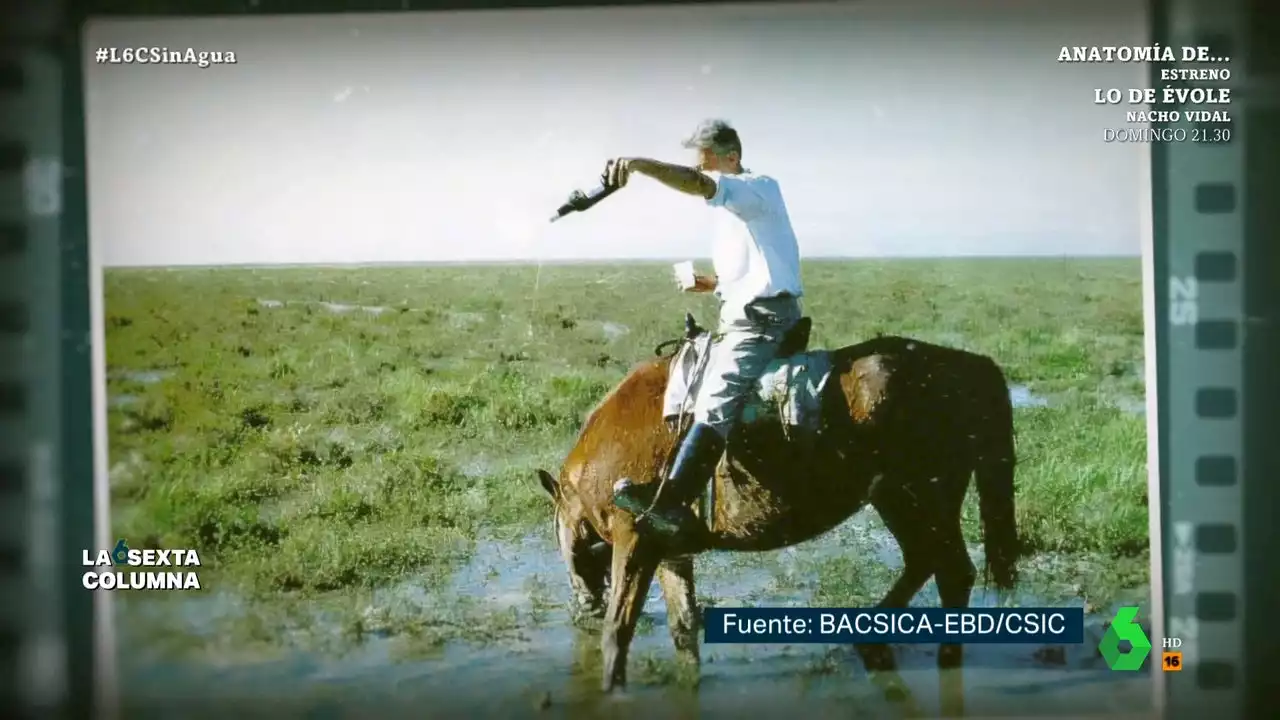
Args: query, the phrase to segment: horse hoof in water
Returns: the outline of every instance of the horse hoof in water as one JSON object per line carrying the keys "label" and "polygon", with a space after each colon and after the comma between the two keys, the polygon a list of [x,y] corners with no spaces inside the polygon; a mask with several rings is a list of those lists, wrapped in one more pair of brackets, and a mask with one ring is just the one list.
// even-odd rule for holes
{"label": "horse hoof in water", "polygon": [[620,685],[611,687],[606,685],[603,689],[603,693],[610,702],[621,703],[630,702],[633,696],[627,692],[625,686]]}
{"label": "horse hoof in water", "polygon": [[580,602],[573,605],[570,611],[570,619],[572,624],[580,629],[589,630],[599,630],[601,622],[605,616],[606,607],[603,602]]}
{"label": "horse hoof in water", "polygon": [[912,699],[910,694],[905,688],[895,685],[885,689],[884,694],[885,699],[891,702],[898,703],[902,703]]}

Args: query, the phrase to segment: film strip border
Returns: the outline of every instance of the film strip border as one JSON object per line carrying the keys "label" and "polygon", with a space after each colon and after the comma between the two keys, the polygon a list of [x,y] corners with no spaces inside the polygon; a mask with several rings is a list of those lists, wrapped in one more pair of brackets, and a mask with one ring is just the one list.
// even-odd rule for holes
{"label": "film strip border", "polygon": [[[62,119],[67,61],[79,48],[66,47],[61,2],[11,3],[0,9],[0,149],[0,513],[0,600],[8,612],[0,614],[0,702],[12,716],[88,716],[94,699],[92,596],[78,590],[78,568],[72,563],[75,546],[92,546],[92,494],[67,492],[77,468],[67,466],[67,458],[86,454],[83,445],[68,453],[68,415],[81,408],[66,402],[79,387],[68,388],[66,356],[68,346],[89,346],[88,337],[66,324],[67,310],[88,316],[63,298],[67,277],[89,279],[84,259],[64,255],[66,165],[63,151],[67,135]],[[92,476],[79,478],[91,486]]]}
{"label": "film strip border", "polygon": [[[21,356],[29,318],[21,280],[27,273],[28,232],[21,211],[21,181],[26,145],[9,126],[0,131],[0,197],[0,512],[17,522],[0,522],[0,601],[8,608],[21,608],[27,600],[22,591],[27,581],[25,573],[25,535],[20,520],[26,517],[27,492],[26,431],[27,380]],[[19,675],[24,626],[22,613],[0,614],[0,704],[12,708],[20,698]],[[12,44],[6,36],[0,56],[0,117],[12,117],[21,103],[24,75],[18,56],[10,50]]]}
{"label": "film strip border", "polygon": [[[39,342],[28,336],[33,321],[31,310],[36,289],[32,279],[39,270],[33,228],[27,213],[27,170],[32,152],[34,126],[29,122],[17,124],[29,116],[38,97],[30,79],[30,37],[6,37],[0,63],[0,113],[8,120],[0,130],[0,230],[0,509],[7,521],[0,523],[0,582],[6,607],[21,610],[0,615],[0,675],[4,684],[0,701],[7,707],[32,707],[25,668],[37,623],[48,618],[36,618],[42,599],[31,591],[40,581],[31,562],[33,547],[30,536],[34,473],[30,448],[41,433],[33,428],[33,359]],[[16,28],[6,21],[6,36]]]}
{"label": "film strip border", "polygon": [[[1244,705],[1242,660],[1244,656],[1241,458],[1243,430],[1243,308],[1245,129],[1238,119],[1243,110],[1238,100],[1227,107],[1233,122],[1197,125],[1184,119],[1169,124],[1186,130],[1188,139],[1163,146],[1163,196],[1156,199],[1165,210],[1163,246],[1167,257],[1166,374],[1161,401],[1168,404],[1161,420],[1166,438],[1164,548],[1165,636],[1182,641],[1182,672],[1167,675],[1165,710],[1170,715],[1198,716],[1211,708],[1221,717],[1239,717]],[[1157,36],[1170,46],[1209,46],[1211,56],[1230,58],[1231,79],[1225,82],[1186,82],[1186,86],[1225,87],[1238,94],[1245,64],[1244,9],[1238,0],[1169,0],[1166,12],[1157,14]],[[1157,67],[1155,80],[1164,86]],[[1229,141],[1218,131],[1231,132]]]}

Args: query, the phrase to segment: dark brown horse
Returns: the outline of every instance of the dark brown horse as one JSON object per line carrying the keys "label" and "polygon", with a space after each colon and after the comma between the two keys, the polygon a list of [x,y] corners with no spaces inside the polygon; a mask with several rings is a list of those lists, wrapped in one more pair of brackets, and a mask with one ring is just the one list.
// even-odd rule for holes
{"label": "dark brown horse", "polygon": [[[900,337],[882,337],[832,352],[832,380],[826,384],[820,426],[801,443],[777,421],[758,421],[735,429],[714,484],[711,528],[690,546],[668,548],[612,504],[612,485],[623,476],[638,482],[658,481],[679,438],[663,417],[662,399],[672,360],[662,357],[635,366],[589,415],[557,478],[539,469],[540,482],[554,500],[557,541],[568,567],[577,610],[603,614],[604,690],[625,686],[627,652],[649,588],[656,573],[666,601],[671,634],[679,654],[697,663],[699,614],[695,600],[692,555],[707,550],[768,551],[819,537],[871,502],[900,546],[904,562],[901,574],[879,605],[903,608],[933,575],[943,607],[967,607],[976,576],[961,530],[962,505],[972,474],[976,476],[988,577],[999,589],[1012,589],[1019,546],[1014,516],[1014,435],[1009,391],[1002,370],[988,357]],[[887,647],[859,647],[869,671],[892,674],[894,659]],[[943,647],[938,656],[942,669],[960,667],[961,647]]]}

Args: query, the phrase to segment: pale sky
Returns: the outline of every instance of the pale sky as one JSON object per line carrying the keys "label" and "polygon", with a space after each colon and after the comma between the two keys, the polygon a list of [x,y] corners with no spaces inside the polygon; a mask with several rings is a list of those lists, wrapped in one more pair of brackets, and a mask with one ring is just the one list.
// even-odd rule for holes
{"label": "pale sky", "polygon": [[1062,45],[1146,45],[1143,5],[1133,0],[867,0],[855,3],[625,8],[98,22],[87,31],[87,47],[145,45],[235,51],[237,65],[87,65],[90,228],[105,265],[330,263],[705,257],[713,209],[642,177],[589,212],[550,225],[546,220],[572,189],[593,187],[607,158],[631,154],[687,162],[679,142],[704,117],[725,117],[740,130],[746,167],[779,180],[805,256],[1135,255],[1139,254],[1144,147],[1102,142],[1103,128],[1123,125],[1124,110],[1092,104],[1094,87],[1145,87],[1147,69],[1139,64],[1058,64]]}

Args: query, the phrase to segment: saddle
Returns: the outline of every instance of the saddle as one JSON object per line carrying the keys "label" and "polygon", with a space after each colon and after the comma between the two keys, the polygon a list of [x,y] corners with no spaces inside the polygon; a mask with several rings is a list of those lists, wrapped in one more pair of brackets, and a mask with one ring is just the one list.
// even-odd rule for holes
{"label": "saddle", "polygon": [[[773,359],[764,370],[742,411],[741,423],[771,422],[780,424],[789,438],[793,429],[802,429],[801,436],[813,437],[821,421],[822,397],[832,369],[829,350],[809,350],[812,320],[803,316],[784,334]],[[670,428],[678,430],[691,413],[707,365],[706,360],[712,344],[712,334],[698,324],[692,314],[686,312],[684,337],[658,346],[655,353],[662,356],[667,346],[676,345],[664,397],[664,419]],[[714,530],[714,509],[716,501],[715,474],[712,474],[695,510],[710,530]],[[728,461],[728,449],[720,463]]]}
{"label": "saddle", "polygon": [[812,324],[811,318],[806,316],[800,318],[785,334],[778,348],[777,356],[785,358],[807,351],[809,346]]}
{"label": "saddle", "polygon": [[[768,364],[756,384],[756,391],[749,396],[741,420],[744,424],[764,420],[780,422],[785,426],[816,429],[821,407],[821,397],[831,370],[830,351],[809,349],[812,321],[810,317],[802,317],[785,334],[772,361]],[[686,313],[684,337],[675,342],[679,345],[674,352],[664,400],[664,419],[675,424],[692,412],[694,400],[700,387],[712,341],[711,333],[699,325],[691,313]],[[667,343],[656,350],[661,355]]]}

